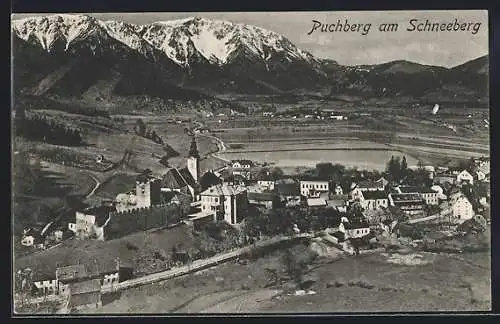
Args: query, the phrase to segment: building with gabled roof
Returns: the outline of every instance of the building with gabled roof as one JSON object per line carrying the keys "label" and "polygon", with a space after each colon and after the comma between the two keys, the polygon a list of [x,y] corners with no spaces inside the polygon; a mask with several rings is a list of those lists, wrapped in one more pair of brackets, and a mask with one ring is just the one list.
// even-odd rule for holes
{"label": "building with gabled roof", "polygon": [[359,197],[360,203],[364,210],[375,210],[383,208],[388,208],[389,202],[387,195],[384,191],[378,190],[368,190],[366,191],[361,191]]}
{"label": "building with gabled roof", "polygon": [[351,238],[359,238],[369,234],[370,232],[370,227],[368,222],[363,218],[357,218],[348,220],[344,216],[339,226],[339,231],[344,233],[344,239],[347,240]]}
{"label": "building with gabled roof", "polygon": [[321,193],[328,192],[330,191],[329,185],[329,181],[317,177],[305,176],[300,179],[300,191],[303,196],[311,198],[318,198]]}
{"label": "building with gabled roof", "polygon": [[399,207],[405,214],[409,215],[413,215],[420,214],[424,211],[425,203],[424,199],[417,193],[390,193],[388,196],[390,205],[393,206]]}
{"label": "building with gabled roof", "polygon": [[381,178],[380,180],[374,181],[367,180],[358,182],[355,186],[358,189],[362,191],[379,191],[384,190],[385,187],[384,182],[385,179]]}
{"label": "building with gabled roof", "polygon": [[69,286],[69,299],[67,304],[69,309],[79,309],[85,307],[95,307],[97,308],[102,306],[101,293],[101,283],[99,279],[86,280],[86,281],[71,283]]}

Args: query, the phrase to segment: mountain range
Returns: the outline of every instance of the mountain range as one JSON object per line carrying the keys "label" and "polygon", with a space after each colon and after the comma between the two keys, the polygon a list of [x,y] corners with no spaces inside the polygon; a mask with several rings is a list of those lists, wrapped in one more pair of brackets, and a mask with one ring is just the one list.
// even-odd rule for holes
{"label": "mountain range", "polygon": [[331,59],[320,59],[299,48],[284,36],[259,27],[226,21],[205,19],[197,17],[139,25],[116,21],[102,21],[87,15],[58,14],[54,15],[13,20],[11,26],[14,85],[15,92],[37,96],[55,96],[67,98],[97,97],[106,98],[138,96],[166,99],[204,99],[230,94],[291,94],[316,94],[326,98],[347,95],[360,99],[401,97],[418,100],[469,102],[486,102],[488,95],[488,57],[484,56],[452,68],[425,65],[406,61],[395,61],[376,65],[344,66]]}

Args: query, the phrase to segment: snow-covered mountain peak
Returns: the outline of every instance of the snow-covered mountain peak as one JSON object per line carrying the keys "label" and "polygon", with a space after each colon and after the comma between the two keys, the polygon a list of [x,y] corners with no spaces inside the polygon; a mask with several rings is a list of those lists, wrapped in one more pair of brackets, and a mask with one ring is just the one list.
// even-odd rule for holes
{"label": "snow-covered mountain peak", "polygon": [[191,17],[167,21],[162,21],[144,25],[139,25],[112,20],[102,21],[86,15],[58,14],[54,15],[13,20],[11,29],[23,40],[39,43],[44,49],[50,52],[57,43],[62,42],[66,49],[73,43],[79,41],[92,40],[92,47],[99,46],[101,40],[112,38],[145,55],[150,54],[154,51],[161,52],[180,66],[188,67],[192,64],[207,61],[211,64],[222,66],[230,63],[242,56],[251,56],[252,60],[258,59],[265,64],[274,58],[291,62],[299,60],[308,63],[317,62],[312,55],[298,48],[282,35],[259,27],[223,20],[215,20],[198,17]]}

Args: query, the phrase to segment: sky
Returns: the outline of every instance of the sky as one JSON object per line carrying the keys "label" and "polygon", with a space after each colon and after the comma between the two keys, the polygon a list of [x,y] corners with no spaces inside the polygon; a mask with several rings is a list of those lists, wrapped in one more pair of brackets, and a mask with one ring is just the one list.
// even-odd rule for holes
{"label": "sky", "polygon": [[[237,23],[250,24],[274,31],[285,36],[300,48],[310,52],[316,57],[332,59],[343,65],[376,64],[396,60],[406,60],[424,64],[451,67],[461,64],[469,60],[488,54],[488,13],[484,10],[449,10],[445,11],[356,11],[304,12],[243,12],[137,13],[85,13],[101,20],[118,20],[131,23],[142,24],[196,16],[201,18],[228,20]],[[412,27],[410,20],[417,19],[414,24],[423,23],[428,19],[430,23],[453,23],[457,21],[458,26],[464,23],[471,23],[469,31],[406,31]],[[332,32],[322,32],[320,27],[310,34],[314,25],[323,24],[337,24],[339,19],[345,26],[346,19],[348,24],[371,24],[369,31],[363,35],[363,27],[354,32],[334,31],[335,26],[331,27]],[[380,24],[398,24],[398,31],[379,31]],[[46,14],[16,14],[11,18],[15,19]],[[472,23],[476,24],[477,32],[474,31]]]}

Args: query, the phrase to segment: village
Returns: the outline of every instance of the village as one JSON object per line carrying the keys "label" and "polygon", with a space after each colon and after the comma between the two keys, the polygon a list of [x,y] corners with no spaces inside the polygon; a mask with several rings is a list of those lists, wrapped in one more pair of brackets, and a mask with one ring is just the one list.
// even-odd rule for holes
{"label": "village", "polygon": [[[356,255],[363,251],[383,246],[406,245],[428,251],[439,251],[441,242],[465,233],[482,232],[490,226],[490,163],[487,157],[465,160],[454,168],[425,165],[410,167],[406,164],[406,158],[392,157],[385,173],[352,170],[330,163],[318,163],[316,169],[297,175],[285,175],[279,168],[266,167],[249,160],[234,160],[218,170],[209,170],[202,174],[200,168],[200,159],[195,134],[190,134],[191,142],[185,168],[170,168],[161,178],[155,177],[147,169],[137,176],[135,188],[117,195],[113,201],[76,211],[73,221],[54,227],[49,224],[43,228],[26,228],[20,243],[39,255],[66,240],[76,240],[83,243],[90,240],[110,241],[135,233],[184,224],[199,232],[215,224],[227,224],[238,233],[234,244],[214,252],[194,256],[180,250],[172,251],[172,262],[163,272],[196,260],[208,259],[218,253],[229,252],[278,235],[295,236],[305,234],[318,238],[350,255]],[[108,259],[82,264],[64,264],[64,260],[51,264],[38,264],[39,270],[28,266],[16,268],[17,295],[22,301],[52,298],[66,304],[69,309],[101,305],[101,294],[138,276],[131,265],[121,262],[119,255],[109,255]],[[452,252],[461,252],[459,247]]]}

